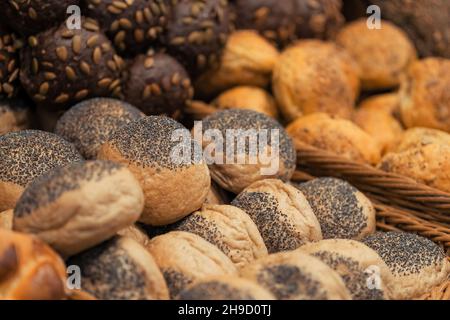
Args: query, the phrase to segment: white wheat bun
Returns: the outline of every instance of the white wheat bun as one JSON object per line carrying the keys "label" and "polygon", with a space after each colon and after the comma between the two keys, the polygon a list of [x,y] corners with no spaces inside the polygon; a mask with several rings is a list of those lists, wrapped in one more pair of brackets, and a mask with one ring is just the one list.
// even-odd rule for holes
{"label": "white wheat bun", "polygon": [[265,243],[269,253],[296,249],[307,242],[321,240],[322,234],[320,225],[311,207],[303,194],[294,187],[279,180],[275,179],[267,179],[253,183],[234,199],[231,204],[245,211],[252,219],[255,223]]}
{"label": "white wheat bun", "polygon": [[141,245],[136,241],[128,237],[117,236],[70,258],[67,262],[68,266],[73,265],[80,267],[82,275],[82,279],[81,283],[82,289],[95,297],[102,300],[165,300],[169,299],[169,292],[163,276],[151,254]]}
{"label": "white wheat bun", "polygon": [[195,281],[203,278],[207,276],[222,275],[237,275],[237,269],[230,259],[218,248],[209,242],[199,236],[192,233],[180,231],[174,231],[153,238],[147,248],[152,255],[163,274],[169,289],[171,298],[176,298],[182,290]]}
{"label": "white wheat bun", "polygon": [[294,251],[282,252],[270,255],[246,267],[240,271],[240,275],[244,278],[254,281],[272,293],[278,300],[351,300],[350,294],[340,276],[332,269],[318,259],[305,253],[296,250]]}
{"label": "white wheat bun", "polygon": [[144,198],[142,190],[138,182],[129,170],[122,165],[106,161],[87,161],[58,168],[46,175],[32,182],[18,201],[14,211],[13,229],[18,231],[35,234],[63,255],[71,256],[97,244],[113,236],[120,230],[134,223],[139,217],[143,208]]}

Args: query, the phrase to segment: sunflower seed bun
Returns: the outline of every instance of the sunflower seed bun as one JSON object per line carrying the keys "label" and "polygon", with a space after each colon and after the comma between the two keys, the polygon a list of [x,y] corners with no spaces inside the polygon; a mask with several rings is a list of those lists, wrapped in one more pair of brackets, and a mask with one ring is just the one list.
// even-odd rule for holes
{"label": "sunflower seed bun", "polygon": [[83,276],[81,284],[83,290],[102,300],[161,300],[169,298],[168,289],[162,274],[155,262],[153,258],[146,249],[133,239],[126,237],[117,236],[77,255],[70,258],[67,263],[68,266],[74,265],[79,267]]}
{"label": "sunflower seed bun", "polygon": [[153,238],[147,248],[154,257],[156,262],[163,274],[168,286],[171,298],[176,298],[182,290],[195,281],[207,276],[222,275],[236,275],[237,271],[235,266],[225,254],[215,246],[197,235],[187,232],[175,231]]}
{"label": "sunflower seed bun", "polygon": [[403,81],[400,92],[400,105],[401,115],[403,122],[407,128],[416,127],[428,127],[450,132],[450,92],[448,89],[450,86],[450,59],[436,58],[427,58],[411,64]]}
{"label": "sunflower seed bun", "polygon": [[160,226],[176,222],[201,207],[207,196],[210,186],[210,175],[206,164],[199,160],[196,153],[184,161],[175,160],[173,152],[181,144],[178,140],[174,141],[173,134],[179,140],[178,133],[183,134],[184,138],[189,139],[188,146],[195,145],[195,141],[190,140],[190,134],[188,130],[175,120],[161,116],[149,116],[131,123],[118,129],[101,148],[98,155],[98,159],[105,159],[124,164],[131,170],[140,183],[145,195],[145,206],[140,221],[150,225]]}
{"label": "sunflower seed bun", "polygon": [[10,230],[12,229],[13,215],[13,210],[11,209],[0,213],[0,230],[1,228],[5,229]]}
{"label": "sunflower seed bun", "polygon": [[232,276],[216,276],[212,277],[208,277],[195,282],[180,293],[178,297],[179,300],[275,300],[275,297],[268,291],[255,282],[245,279]]}
{"label": "sunflower seed bun", "polygon": [[34,236],[23,234],[0,228],[0,300],[57,300],[65,298],[66,269],[63,261],[51,248]]}
{"label": "sunflower seed bun", "polygon": [[389,299],[389,287],[392,283],[392,275],[389,269],[385,263],[377,253],[362,243],[357,241],[344,239],[329,239],[307,244],[299,248],[300,251],[311,255],[319,259],[326,264],[340,275],[351,295],[353,300],[380,300]]}
{"label": "sunflower seed bun", "polygon": [[318,221],[304,195],[293,186],[286,184],[279,180],[269,179],[256,182],[247,188],[234,199],[231,204],[245,211],[253,220],[258,228],[267,247],[269,253],[295,249],[307,242],[321,240],[322,236],[321,229]]}
{"label": "sunflower seed bun", "polygon": [[28,184],[36,178],[57,167],[66,165],[73,162],[83,161],[82,158],[73,145],[54,134],[46,132],[34,130],[27,130],[23,131],[10,133],[0,136],[0,178],[0,211],[14,208],[16,202]]}
{"label": "sunflower seed bun", "polygon": [[360,239],[369,234],[375,232],[376,224],[375,210],[369,199],[346,181],[334,178],[318,178],[296,186],[305,196],[320,224],[324,239],[336,238],[351,239]]}
{"label": "sunflower seed bun", "polygon": [[29,104],[23,100],[19,99],[9,99],[7,100],[0,100],[0,135],[21,130],[30,129],[33,123],[33,113],[31,108]]}
{"label": "sunflower seed bun", "polygon": [[297,117],[315,112],[324,112],[346,118],[350,118],[356,99],[359,94],[359,86],[358,69],[349,55],[333,43],[316,40],[302,40],[284,51],[278,59],[273,72],[273,91],[282,115],[289,121],[294,121]]}
{"label": "sunflower seed bun", "polygon": [[[225,139],[230,130],[238,130],[238,134],[231,138],[234,149],[231,156],[234,163],[226,163],[230,157],[220,144],[220,139],[209,141],[204,135],[202,143],[205,150],[215,149],[217,153],[213,154],[213,161],[220,157],[221,164],[216,161],[209,166],[213,180],[224,189],[237,194],[254,182],[267,178],[279,178],[287,182],[291,177],[296,167],[296,153],[292,141],[282,126],[274,119],[266,115],[250,110],[234,109],[217,112],[203,119],[202,125],[203,133],[214,130],[215,132],[219,131]],[[257,135],[258,150],[257,154],[250,154],[250,148],[248,142],[241,148],[239,143],[243,135],[250,131]],[[265,146],[261,135],[265,135],[266,139]],[[246,163],[238,163],[243,157]]]}
{"label": "sunflower seed bun", "polygon": [[110,162],[102,161],[88,161],[90,162],[77,163],[56,169],[31,183],[18,201],[14,211],[14,217],[13,226],[14,230],[35,234],[63,255],[68,256],[78,253],[111,237],[118,231],[136,221],[142,212],[144,200],[142,190],[138,182],[129,170],[124,166]]}
{"label": "sunflower seed bun", "polygon": [[244,109],[253,110],[265,114],[274,118],[278,118],[278,110],[274,98],[266,91],[258,87],[248,86],[240,86],[230,89],[224,92],[214,100],[212,104],[219,109]]}
{"label": "sunflower seed bun", "polygon": [[112,133],[122,126],[140,118],[144,117],[144,114],[136,108],[129,104],[119,100],[107,98],[93,98],[82,102],[69,109],[58,121],[54,132],[68,141],[73,143],[82,155],[87,159],[95,159],[98,151],[102,144],[108,140]]}
{"label": "sunflower seed bun", "polygon": [[240,275],[244,278],[254,281],[272,293],[278,300],[351,300],[351,297],[341,277],[332,269],[318,259],[297,250],[298,251],[282,252],[270,255],[248,266],[240,271]]}
{"label": "sunflower seed bun", "polygon": [[399,142],[396,147],[391,151],[396,152],[400,152],[415,148],[424,146],[435,143],[450,146],[450,134],[440,130],[420,127],[416,127],[407,130],[403,133]]}
{"label": "sunflower seed bun", "polygon": [[134,240],[140,244],[145,247],[149,244],[150,240],[149,236],[146,233],[141,227],[136,224],[133,224],[123,229],[116,233],[120,236],[128,237]]}
{"label": "sunflower seed bun", "polygon": [[330,116],[324,113],[314,113],[299,118],[290,124],[286,129],[288,133],[294,141],[298,141],[342,156],[355,161],[372,164],[376,164],[380,160],[381,152],[380,147],[375,139],[351,121]]}
{"label": "sunflower seed bun", "polygon": [[386,263],[394,277],[392,285],[394,299],[410,299],[424,294],[429,291],[435,286],[443,282],[448,276],[450,272],[450,264],[444,252],[438,245],[427,239],[411,233],[398,232],[378,232],[363,239],[363,243],[377,252]]}
{"label": "sunflower seed bun", "polygon": [[409,39],[405,32],[388,21],[382,21],[382,29],[369,29],[367,25],[367,19],[365,18],[348,24],[341,29],[336,38],[336,42],[350,53],[357,63],[360,70],[360,76],[362,88],[366,90],[385,89],[399,86],[401,77],[412,62],[416,60],[417,54],[413,44]]}

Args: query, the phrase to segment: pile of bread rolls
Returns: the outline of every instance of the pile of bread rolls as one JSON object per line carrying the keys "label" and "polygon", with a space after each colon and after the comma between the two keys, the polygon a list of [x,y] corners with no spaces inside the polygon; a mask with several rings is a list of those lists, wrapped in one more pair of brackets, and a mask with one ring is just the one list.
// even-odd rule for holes
{"label": "pile of bread rolls", "polygon": [[[11,22],[5,27],[0,23],[0,178],[0,299],[64,299],[83,298],[113,300],[378,300],[419,298],[450,278],[449,256],[440,245],[413,233],[376,231],[376,208],[364,194],[344,180],[324,176],[301,184],[291,182],[297,164],[296,141],[401,175],[450,193],[450,57],[446,33],[434,32],[434,38],[415,33],[420,19],[392,17],[381,21],[381,29],[372,29],[357,12],[342,7],[342,0],[232,1],[206,0],[150,1],[69,0],[46,7],[44,0],[18,4],[17,12],[6,3],[0,5]],[[203,152],[214,146],[204,137],[196,139],[197,134],[210,130],[225,137],[228,130],[276,130],[278,141],[268,139],[264,152],[277,152],[275,171],[265,174],[265,163],[210,163]],[[72,31],[56,16],[68,4],[80,4],[87,12],[80,31]],[[200,133],[193,125],[195,105],[203,105],[216,111],[203,118]],[[450,7],[445,1],[436,1],[442,11],[417,8],[446,26],[440,14]],[[174,136],[183,137],[190,153],[179,162],[173,154],[181,144]],[[252,155],[248,147],[232,150],[232,158],[249,159]],[[46,9],[53,12],[55,23],[48,19]],[[360,0],[359,6],[379,2]],[[399,15],[415,13],[414,6]]]}

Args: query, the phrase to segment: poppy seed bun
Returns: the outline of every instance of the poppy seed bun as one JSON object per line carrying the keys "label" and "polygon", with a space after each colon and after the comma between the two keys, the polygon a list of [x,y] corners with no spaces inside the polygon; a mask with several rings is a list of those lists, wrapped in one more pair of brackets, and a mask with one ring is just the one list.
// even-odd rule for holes
{"label": "poppy seed bun", "polygon": [[352,296],[352,300],[380,300],[389,299],[389,287],[392,283],[392,275],[389,269],[385,263],[377,253],[362,243],[357,241],[344,239],[329,239],[307,244],[299,248],[300,251],[311,255],[319,259],[326,264],[340,275]]}
{"label": "poppy seed bun", "polygon": [[375,139],[351,121],[330,116],[324,113],[315,113],[300,117],[289,125],[286,130],[291,137],[299,142],[308,144],[315,147],[347,158],[351,160],[372,164],[378,163],[381,155],[381,150]]}
{"label": "poppy seed bun", "polygon": [[133,239],[127,237],[117,236],[77,255],[70,258],[67,262],[68,266],[74,265],[79,267],[83,276],[81,284],[83,290],[102,300],[160,300],[169,298],[168,289],[162,274],[155,262],[153,258],[145,248]]}
{"label": "poppy seed bun", "polygon": [[[235,109],[216,112],[203,119],[202,126],[203,132],[219,131],[225,140],[231,140],[233,147],[220,146],[220,139],[210,141],[203,135],[203,148],[208,150],[215,149],[216,153],[213,157],[215,161],[218,157],[223,164],[215,162],[209,166],[213,180],[224,189],[237,194],[254,182],[260,180],[268,178],[279,178],[287,182],[294,173],[296,165],[296,153],[291,139],[286,133],[285,129],[274,119],[266,115],[250,110]],[[258,154],[250,154],[250,148],[245,137],[248,131],[251,135],[254,139],[253,133],[256,135]],[[227,163],[229,149],[235,151],[231,156],[234,163]],[[236,130],[237,134],[230,139],[226,137],[230,130]],[[241,148],[239,144],[243,139],[245,145]],[[262,134],[267,141],[260,138]],[[240,163],[241,157],[245,160]]]}
{"label": "poppy seed bun", "polygon": [[35,234],[63,255],[68,256],[78,253],[99,243],[113,236],[116,232],[133,223],[138,219],[142,211],[144,202],[142,190],[138,182],[127,168],[121,165],[104,161],[90,161],[81,163],[77,163],[56,169],[32,182],[23,193],[15,208],[13,226],[14,230]]}
{"label": "poppy seed bun", "polygon": [[153,238],[147,248],[154,257],[156,262],[163,274],[168,286],[171,298],[176,298],[180,292],[193,282],[207,276],[222,275],[236,275],[237,271],[235,266],[227,256],[215,246],[197,235],[191,233],[179,231],[174,231]]}
{"label": "poppy seed bun", "polygon": [[12,230],[13,215],[13,211],[14,210],[10,209],[3,212],[0,212],[0,229],[3,228],[3,229]]}
{"label": "poppy seed bun", "polygon": [[400,152],[419,147],[422,147],[434,143],[446,145],[450,146],[450,134],[436,129],[426,128],[420,127],[416,127],[404,131],[398,144],[393,150],[393,152]]}
{"label": "poppy seed bun", "polygon": [[296,251],[282,252],[270,255],[248,266],[240,271],[240,275],[244,278],[254,281],[272,293],[278,300],[351,300],[351,297],[341,277],[332,269],[318,259],[297,250]]}
{"label": "poppy seed bun", "polygon": [[386,263],[394,277],[392,286],[395,291],[393,291],[393,298],[398,299],[411,299],[422,295],[428,292],[435,286],[443,282],[448,276],[450,272],[450,264],[444,252],[438,245],[427,239],[412,233],[396,232],[378,232],[363,239],[363,243],[377,252]]}
{"label": "poppy seed bun", "polygon": [[54,132],[68,141],[73,143],[83,156],[87,159],[95,159],[98,151],[102,144],[106,142],[112,134],[120,127],[133,121],[144,117],[144,114],[136,108],[129,104],[119,100],[107,98],[93,98],[82,102],[69,109],[58,121]]}
{"label": "poppy seed bun", "polygon": [[279,180],[269,179],[256,182],[247,188],[233,200],[231,204],[245,211],[252,219],[258,228],[265,243],[269,253],[295,249],[307,242],[321,240],[322,236],[321,229],[318,221],[304,195],[293,186],[286,184]]}
{"label": "poppy seed bun", "polygon": [[150,239],[146,233],[141,227],[136,224],[133,224],[117,232],[118,235],[131,238],[143,246],[146,247],[150,241]]}
{"label": "poppy seed bun", "polygon": [[207,277],[196,282],[181,292],[178,297],[179,300],[275,300],[275,297],[268,291],[254,282],[246,279],[227,276],[215,276],[211,277]]}
{"label": "poppy seed bun", "polygon": [[[98,159],[105,159],[124,164],[131,170],[140,183],[145,195],[145,206],[140,221],[147,224],[157,226],[165,225],[176,222],[201,207],[205,200],[209,191],[211,181],[207,165],[202,161],[198,161],[198,155],[195,151],[196,142],[191,139],[190,132],[179,123],[172,119],[162,116],[149,116],[131,123],[118,129],[102,147],[98,155]],[[177,133],[183,134],[184,138],[188,140],[188,147],[194,146],[194,151],[190,157],[184,161],[175,157],[173,152],[180,146]]]}
{"label": "poppy seed bun", "polygon": [[333,43],[316,40],[302,40],[287,49],[282,53],[275,66],[272,79],[273,91],[278,105],[283,116],[289,121],[294,121],[297,117],[315,112],[324,112],[344,118],[350,118],[356,99],[359,94],[359,85],[358,70],[354,62],[347,53]]}
{"label": "poppy seed bun", "polygon": [[0,300],[57,300],[65,298],[66,269],[63,261],[51,248],[34,236],[11,231],[0,228]]}
{"label": "poppy seed bun", "polygon": [[360,239],[369,234],[375,232],[376,224],[375,210],[371,202],[367,197],[346,181],[334,178],[319,178],[296,186],[305,196],[320,224],[324,239],[334,238],[351,239]]}
{"label": "poppy seed bun", "polygon": [[24,131],[10,133],[0,136],[0,211],[14,208],[16,202],[27,185],[32,181],[38,177],[57,167],[66,165],[72,162],[77,162],[83,160],[81,156],[77,151],[74,146],[55,134],[34,130],[26,130]]}
{"label": "poppy seed bun", "polygon": [[17,99],[10,99],[6,100],[0,100],[0,135],[12,132],[29,129],[33,123],[33,114],[29,104],[23,100]]}

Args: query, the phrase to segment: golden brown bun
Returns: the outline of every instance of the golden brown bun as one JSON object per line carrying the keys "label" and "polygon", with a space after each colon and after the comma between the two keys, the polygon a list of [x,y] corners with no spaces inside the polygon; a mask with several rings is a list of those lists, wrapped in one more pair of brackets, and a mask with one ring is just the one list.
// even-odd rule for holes
{"label": "golden brown bun", "polygon": [[375,95],[365,99],[359,103],[359,108],[368,110],[372,110],[376,109],[381,110],[396,117],[400,116],[399,115],[400,101],[399,94],[396,92],[392,93],[388,93]]}
{"label": "golden brown bun", "polygon": [[274,66],[280,54],[273,45],[253,30],[240,30],[231,34],[228,39],[222,55],[219,68],[207,72],[196,81],[195,86],[196,93],[202,96],[214,96],[223,91],[235,86],[242,85],[265,87],[269,84]]}
{"label": "golden brown bun", "polygon": [[79,267],[81,271],[82,277],[81,285],[83,290],[89,293],[99,299],[106,300],[164,300],[169,299],[169,292],[163,276],[151,254],[144,247],[134,240],[127,237],[117,236],[113,238],[79,254],[70,258],[67,263],[68,266],[74,265]]}
{"label": "golden brown bun", "polygon": [[393,276],[391,284],[392,294],[392,299],[410,299],[419,297],[424,294],[429,292],[432,288],[440,284],[447,279],[450,274],[450,264],[446,255],[442,248],[428,239],[422,237],[415,234],[402,232],[378,232],[369,236],[363,240],[365,244],[377,252],[390,269]]}
{"label": "golden brown bun", "polygon": [[332,269],[318,259],[302,252],[296,250],[269,255],[268,257],[261,259],[241,270],[239,274],[243,277],[254,281],[268,290],[278,299],[283,300],[351,300],[351,297],[341,277]]}
{"label": "golden brown bun", "polygon": [[298,118],[288,126],[286,130],[293,139],[336,154],[352,160],[372,164],[378,163],[380,156],[380,148],[376,141],[364,131],[351,121],[330,116],[324,113],[315,113]]}
{"label": "golden brown bun", "polygon": [[57,300],[65,298],[66,271],[64,263],[60,257],[49,247],[36,237],[4,229],[0,229],[0,300]]}
{"label": "golden brown bun", "polygon": [[19,231],[35,234],[63,255],[68,256],[78,253],[99,243],[113,236],[120,230],[134,223],[139,217],[142,211],[144,200],[142,190],[138,182],[129,170],[121,165],[105,161],[89,161],[61,167],[34,181],[30,184],[18,201],[14,213],[13,229]]}
{"label": "golden brown bun", "polygon": [[141,227],[136,224],[127,227],[117,232],[118,235],[131,238],[140,244],[145,247],[149,244],[150,240],[149,236],[146,233]]}
{"label": "golden brown bun", "polygon": [[266,91],[258,87],[246,86],[238,86],[224,92],[213,101],[213,105],[220,109],[231,109],[235,108],[240,109],[248,109],[263,113],[274,118],[278,118],[278,111],[276,103],[273,97]]}
{"label": "golden brown bun", "polygon": [[181,292],[178,298],[180,300],[275,300],[275,297],[268,291],[255,282],[245,279],[232,276],[214,276],[212,277],[207,277],[200,280],[191,285]]}
{"label": "golden brown bun", "polygon": [[29,105],[24,101],[17,99],[9,99],[5,100],[0,100],[0,135],[10,132],[18,131],[28,129],[32,127],[33,121],[33,114],[31,109]]}
{"label": "golden brown bun", "polygon": [[200,237],[192,233],[179,231],[175,231],[153,238],[147,248],[154,257],[156,262],[163,274],[167,283],[171,297],[176,298],[180,292],[193,282],[207,276],[220,275],[236,275],[237,271],[236,268],[229,258],[217,247]]}
{"label": "golden brown bun", "polygon": [[390,289],[389,289],[392,284],[392,275],[386,264],[376,252],[362,243],[357,241],[344,239],[329,239],[307,244],[297,249],[319,259],[330,267],[340,275],[352,296],[353,300],[380,300],[389,299]]}
{"label": "golden brown bun", "polygon": [[0,228],[6,229],[8,230],[12,230],[13,215],[13,211],[12,209],[1,212],[0,213]]}
{"label": "golden brown bun", "polygon": [[328,177],[323,178],[318,178],[296,186],[303,193],[311,207],[319,222],[324,239],[337,238],[358,240],[369,234],[373,233],[376,228],[376,214],[375,209],[370,200],[361,192],[344,180]]}
{"label": "golden brown bun", "polygon": [[415,180],[420,183],[425,184],[443,191],[450,192],[450,146],[436,143],[431,144],[410,149],[397,153],[387,153],[380,162],[378,166],[382,170],[406,176]]}
{"label": "golden brown bun", "polygon": [[417,127],[406,130],[401,136],[398,145],[391,151],[396,152],[400,152],[415,148],[424,146],[435,143],[450,146],[450,134],[446,133],[446,132],[435,129]]}
{"label": "golden brown bun", "polygon": [[367,19],[364,18],[348,24],[341,29],[336,38],[336,42],[348,51],[356,61],[360,70],[360,75],[362,88],[367,90],[380,89],[384,89],[398,86],[400,83],[400,78],[412,61],[416,59],[417,54],[414,46],[404,31],[387,21],[382,21],[382,29],[369,29],[367,25]]}
{"label": "golden brown bun", "polygon": [[292,121],[300,116],[316,112],[324,112],[346,118],[350,118],[356,99],[359,94],[359,81],[357,68],[348,54],[333,43],[316,40],[304,40],[297,43],[283,52],[274,69],[273,78],[273,91],[281,112],[288,121]]}
{"label": "golden brown bun", "polygon": [[401,113],[402,119],[406,127],[428,127],[450,132],[450,60],[441,58],[426,58],[412,64],[408,69],[407,75],[402,82],[400,93]]}
{"label": "golden brown bun", "polygon": [[321,229],[318,221],[304,195],[294,187],[279,180],[271,179],[267,179],[253,183],[234,199],[231,204],[243,210],[252,218],[259,230],[270,254],[271,253],[295,249],[307,242],[321,240],[322,236]]}

